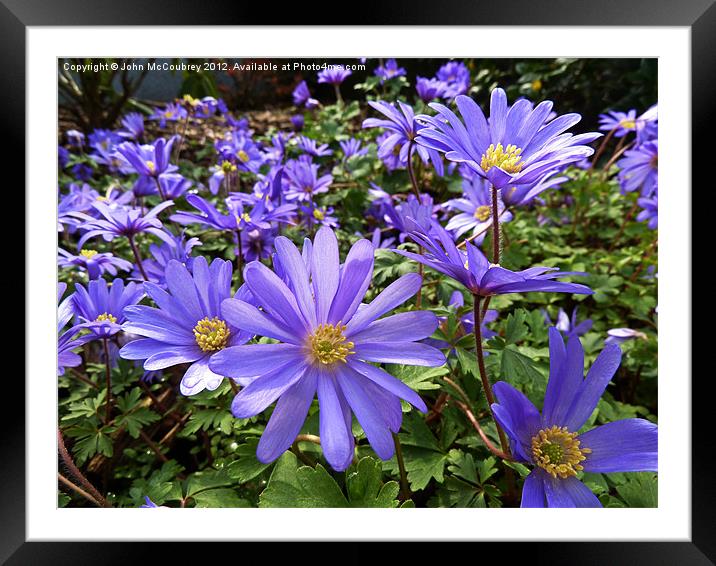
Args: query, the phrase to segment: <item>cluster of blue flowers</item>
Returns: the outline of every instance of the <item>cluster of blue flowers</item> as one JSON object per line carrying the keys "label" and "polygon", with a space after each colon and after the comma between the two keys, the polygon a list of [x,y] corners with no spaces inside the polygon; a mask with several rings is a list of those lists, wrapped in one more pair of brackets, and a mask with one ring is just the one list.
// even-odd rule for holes
{"label": "cluster of blue flowers", "polygon": [[[421,291],[422,277],[417,272],[403,275],[376,294],[372,290],[375,250],[385,248],[446,276],[473,298],[475,310],[459,319],[466,332],[477,335],[476,353],[482,369],[482,340],[495,335],[487,326],[499,316],[486,306],[495,295],[536,292],[591,295],[590,287],[561,279],[585,275],[537,265],[515,272],[500,264],[499,226],[545,203],[540,195],[567,182],[569,166],[581,166],[595,153],[591,145],[601,133],[568,133],[582,118],[577,114],[556,115],[552,102],[509,101],[501,87],[491,92],[488,114],[469,96],[470,71],[462,62],[450,61],[431,78],[417,77],[417,95],[433,112],[420,114],[403,101],[370,100],[363,129],[380,131],[373,141],[352,137],[326,145],[302,134],[304,115],[292,118],[292,128],[261,139],[244,119],[235,118],[222,100],[186,96],[148,114],[127,113],[118,130],[68,131],[59,162],[76,181],[59,190],[59,266],[74,273],[75,290],[58,305],[58,376],[83,362],[75,350],[93,341],[103,345],[107,365],[119,357],[140,363],[147,373],[178,368],[183,396],[215,390],[227,379],[236,390],[230,409],[236,418],[251,418],[274,406],[257,448],[258,461],[269,464],[291,447],[303,426],[315,397],[318,401],[321,450],[333,470],[345,471],[355,458],[354,415],[375,453],[385,461],[394,455],[403,417],[402,400],[423,413],[429,409],[418,394],[381,365],[443,366],[452,345],[430,338],[442,322],[431,310],[412,309],[391,313]],[[620,364],[619,342],[638,335],[630,329],[614,329],[605,348],[584,377],[584,353],[579,337],[589,330],[592,321],[578,322],[576,308],[570,319],[562,309],[549,335],[550,373],[542,413],[509,383],[482,381],[502,443],[502,457],[531,465],[522,493],[523,507],[593,507],[601,503],[577,477],[580,472],[655,471],[657,467],[657,427],[646,419],[628,419],[581,431]],[[640,191],[638,219],[657,229],[657,107],[637,117],[636,111],[603,114],[600,128],[620,140],[619,181],[623,192]],[[377,156],[388,170],[407,170],[411,194],[396,196],[373,184],[366,216],[376,224],[341,257],[336,230],[341,227],[336,209],[321,201],[334,187],[333,166],[347,167],[368,156]],[[206,178],[196,178],[180,165],[189,144],[187,129],[208,124],[217,135],[204,154],[212,161]],[[456,176],[462,183],[463,195],[437,202],[421,188],[414,170],[416,162],[436,176]],[[229,237],[235,260],[207,259],[195,251],[217,234]],[[316,113],[322,106],[302,80],[293,91],[293,103],[301,112]],[[339,87],[352,71],[330,67],[317,75],[317,82],[334,85],[337,102],[343,104]],[[374,69],[384,83],[407,75],[393,58]],[[107,173],[113,180],[103,195],[91,186],[92,180]],[[301,250],[281,232],[289,226],[304,233]],[[101,237],[112,251],[99,251],[90,245]],[[456,291],[450,305],[462,308],[465,295]],[[492,253],[480,249],[490,233]],[[58,303],[67,289],[60,283]]]}

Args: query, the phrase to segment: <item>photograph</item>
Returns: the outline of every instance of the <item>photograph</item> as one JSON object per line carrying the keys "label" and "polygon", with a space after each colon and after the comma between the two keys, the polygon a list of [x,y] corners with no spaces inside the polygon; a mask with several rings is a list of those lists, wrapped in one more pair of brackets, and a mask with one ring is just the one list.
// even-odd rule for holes
{"label": "photograph", "polygon": [[[656,57],[529,57],[517,57],[263,57],[56,57],[56,135],[57,475],[56,508],[486,508],[482,521],[504,508],[593,508],[595,523],[613,515],[601,508],[659,508],[658,220],[660,60]],[[689,191],[667,183],[665,193]]]}

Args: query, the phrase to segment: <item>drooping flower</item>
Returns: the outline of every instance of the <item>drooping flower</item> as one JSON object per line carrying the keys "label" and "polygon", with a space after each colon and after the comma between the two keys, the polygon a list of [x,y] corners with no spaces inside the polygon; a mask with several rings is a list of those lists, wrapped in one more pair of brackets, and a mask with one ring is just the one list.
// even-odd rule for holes
{"label": "drooping flower", "polygon": [[624,156],[615,163],[620,170],[618,174],[621,190],[623,194],[637,190],[641,190],[641,196],[647,198],[653,194],[658,184],[658,140],[654,139],[639,145],[633,149],[625,151]]}
{"label": "drooping flower", "polygon": [[445,98],[452,99],[459,95],[465,94],[470,86],[470,74],[469,70],[464,63],[456,61],[449,61],[440,67],[436,74],[436,78],[445,84],[445,90],[443,95]]}
{"label": "drooping flower", "polygon": [[128,271],[132,269],[132,263],[116,256],[108,252],[100,253],[95,250],[82,249],[77,256],[59,247],[58,265],[65,268],[76,267],[87,271],[89,279],[96,279],[106,272],[115,277],[118,270]]}
{"label": "drooping flower", "polygon": [[533,464],[534,468],[526,478],[522,493],[522,507],[601,507],[599,500],[576,476],[580,472],[603,473],[645,471],[657,471],[658,426],[644,419],[626,419],[605,424],[583,433],[579,432],[589,418],[620,363],[621,351],[617,345],[606,346],[584,377],[584,352],[578,338],[573,336],[565,347],[562,335],[552,327],[549,332],[550,372],[542,414],[522,393],[506,382],[495,383],[494,390],[498,402],[492,405],[494,415],[509,437],[513,454],[516,459]]}
{"label": "drooping flower", "polygon": [[378,158],[383,158],[398,151],[399,164],[403,165],[407,164],[410,148],[418,154],[423,162],[427,164],[430,159],[438,175],[443,175],[443,163],[436,150],[411,143],[416,140],[423,128],[422,124],[416,123],[413,108],[401,101],[397,101],[397,110],[392,104],[382,101],[369,101],[368,104],[377,111],[384,115],[387,119],[377,118],[368,118],[363,121],[362,128],[380,127],[390,131],[390,136],[379,141]]}
{"label": "drooping flower", "polygon": [[525,99],[518,100],[508,109],[506,94],[500,87],[492,91],[489,123],[478,105],[469,97],[461,95],[454,99],[465,123],[448,108],[438,103],[430,103],[431,107],[438,112],[437,116],[418,115],[418,121],[423,121],[429,125],[420,130],[416,139],[419,144],[444,153],[447,160],[465,164],[479,175],[486,178],[497,188],[535,183],[551,171],[590,156],[594,150],[585,144],[590,142],[603,134],[593,133],[574,135],[564,132],[582,119],[578,114],[568,114],[555,118],[545,125],[545,121],[551,112],[552,101],[543,101],[532,110],[532,103]]}
{"label": "drooping flower", "polygon": [[[199,256],[194,260],[191,274],[186,266],[175,260],[170,260],[165,271],[167,291],[150,282],[145,283],[145,290],[159,308],[139,305],[126,308],[124,312],[127,320],[122,330],[144,337],[128,343],[119,352],[121,357],[132,360],[145,360],[143,366],[145,370],[154,371],[185,363],[191,363],[181,381],[180,390],[183,395],[193,395],[205,389],[214,390],[219,387],[224,377],[211,371],[208,364],[211,357],[225,348],[245,343],[251,338],[251,334],[222,316],[220,309],[221,302],[231,296],[232,263],[217,258],[209,266],[205,258]],[[242,288],[235,295],[246,301],[251,299],[248,293]],[[236,380],[245,384],[246,380]]]}
{"label": "drooping flower", "polygon": [[113,280],[109,286],[105,279],[100,278],[89,282],[86,287],[80,284],[76,284],[72,303],[74,312],[78,319],[82,328],[88,329],[98,338],[108,338],[119,332],[125,319],[124,308],[130,305],[135,305],[144,295],[141,285],[132,282],[125,284],[123,280],[119,278]]}
{"label": "drooping flower", "polygon": [[643,210],[636,217],[637,221],[641,222],[648,221],[648,227],[653,230],[658,229],[658,191],[654,190],[652,196],[648,198],[643,197],[636,200],[638,204]]}
{"label": "drooping flower", "polygon": [[[591,328],[593,323],[591,319],[587,319],[578,323],[577,318],[578,307],[575,307],[572,312],[571,319],[562,308],[559,309],[556,324],[553,326],[567,338],[574,336],[581,336],[587,333]],[[552,326],[552,321],[547,310],[541,310],[547,324]]]}
{"label": "drooping flower", "polygon": [[599,119],[600,127],[598,128],[602,131],[610,131],[614,130],[613,136],[617,138],[623,137],[631,132],[636,131],[636,110],[632,109],[625,113],[620,111],[609,111],[604,114],[600,114]]}
{"label": "drooping flower", "polygon": [[304,116],[300,114],[292,115],[290,119],[295,132],[296,131],[298,132],[304,129],[305,121]]}
{"label": "drooping flower", "polygon": [[554,268],[538,266],[517,272],[510,271],[498,265],[490,264],[480,249],[468,242],[465,251],[458,249],[451,236],[440,224],[433,220],[428,230],[409,220],[409,234],[413,241],[424,248],[424,254],[418,254],[402,250],[393,250],[394,252],[419,262],[461,283],[474,295],[486,296],[536,291],[545,292],[560,292],[580,294],[594,294],[586,285],[556,281],[556,278],[571,275],[585,275],[577,272],[561,272]]}
{"label": "drooping flower", "polygon": [[423,102],[428,103],[434,100],[444,97],[446,92],[448,89],[448,85],[444,82],[436,78],[427,78],[418,76],[416,79],[416,90],[418,95]]}
{"label": "drooping flower", "polygon": [[292,94],[294,106],[304,106],[309,109],[317,107],[319,104],[317,100],[312,97],[305,80],[303,80],[297,85]]}
{"label": "drooping flower", "polygon": [[630,340],[637,339],[647,340],[648,338],[644,332],[628,328],[615,328],[607,331],[608,338],[605,341],[605,345],[612,344],[618,344],[618,345]]}
{"label": "drooping flower", "polygon": [[103,218],[95,219],[83,213],[74,213],[77,217],[86,221],[79,227],[85,231],[78,243],[78,249],[81,249],[86,241],[97,236],[102,236],[105,241],[110,241],[117,237],[133,237],[137,234],[144,232],[152,234],[164,241],[170,243],[172,242],[171,236],[162,229],[162,223],[156,216],[166,208],[173,205],[173,201],[164,201],[142,216],[142,210],[135,208],[126,208],[122,207],[110,208],[103,202],[95,202],[92,206],[100,213]]}
{"label": "drooping flower", "polygon": [[[446,230],[454,232],[455,239],[471,230],[474,237],[471,241],[480,246],[493,222],[492,215],[492,201],[491,188],[488,182],[476,174],[471,181],[463,180],[463,197],[445,202],[446,209],[461,211],[451,218],[446,226]],[[507,211],[500,195],[498,193],[498,222],[503,223],[511,221],[513,217],[512,213]]]}
{"label": "drooping flower", "polygon": [[332,155],[333,151],[329,148],[328,144],[323,144],[318,146],[317,141],[305,136],[298,136],[298,147],[306,153],[316,157],[322,157]]}
{"label": "drooping flower", "polygon": [[222,305],[222,315],[231,323],[282,342],[277,344],[256,344],[229,348],[215,355],[209,366],[217,373],[234,377],[258,377],[234,398],[231,412],[240,418],[256,415],[279,399],[257,447],[257,460],[266,463],[276,460],[290,445],[299,433],[316,392],[319,400],[321,445],[328,463],[336,470],[346,470],[353,458],[354,442],[351,426],[351,412],[355,414],[375,452],[383,459],[388,459],[395,453],[391,432],[397,433],[402,423],[401,398],[424,412],[427,406],[412,389],[370,362],[439,366],[446,360],[440,351],[416,341],[430,335],[438,325],[435,314],[424,311],[408,312],[378,319],[418,292],[422,279],[415,273],[405,275],[387,287],[369,305],[360,305],[372,278],[374,249],[368,240],[359,240],[350,250],[342,269],[339,264],[338,242],[330,228],[320,228],[312,245],[307,239],[303,255],[286,237],[276,237],[276,262],[287,283],[260,262],[253,262],[245,268],[244,277],[261,310],[240,300],[226,300]]}
{"label": "drooping flower", "polygon": [[375,69],[374,74],[381,78],[381,83],[387,80],[397,77],[406,75],[406,70],[398,65],[396,59],[391,58],[386,61],[384,65],[380,65]]}

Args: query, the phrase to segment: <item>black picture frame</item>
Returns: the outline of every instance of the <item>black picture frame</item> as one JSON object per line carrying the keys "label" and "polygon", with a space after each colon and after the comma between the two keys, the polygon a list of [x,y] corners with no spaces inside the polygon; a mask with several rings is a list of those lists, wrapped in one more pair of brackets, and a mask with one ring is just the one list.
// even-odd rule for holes
{"label": "black picture frame", "polygon": [[[691,31],[693,185],[707,192],[714,186],[710,171],[716,110],[716,7],[713,0],[555,0],[551,1],[519,0],[503,2],[441,0],[438,10],[434,3],[412,0],[389,3],[364,0],[340,16],[335,3],[311,3],[310,10],[304,5],[282,6],[268,17],[265,4],[212,1],[210,9],[196,9],[196,3],[188,0],[60,0],[0,0],[0,45],[3,85],[0,91],[5,170],[16,177],[14,187],[25,187],[24,169],[18,165],[33,157],[25,152],[25,101],[26,27],[31,26],[132,25],[201,25],[314,24],[389,25],[537,25],[582,26],[687,26]],[[613,564],[646,565],[663,564],[696,565],[716,563],[716,482],[712,480],[710,457],[713,443],[711,418],[713,411],[708,388],[713,376],[694,372],[692,387],[692,435],[691,490],[685,484],[683,493],[691,495],[692,526],[691,542],[479,543],[453,543],[449,549],[429,543],[443,558],[465,554],[486,564],[489,555],[527,564]],[[124,564],[132,560],[150,561],[156,552],[164,563],[186,564],[209,559],[203,544],[25,542],[25,424],[24,403],[18,399],[27,394],[15,376],[17,383],[12,390],[14,405],[3,411],[3,432],[0,436],[0,561],[9,564]],[[315,553],[299,550],[306,557],[339,553],[353,563],[370,559],[378,551],[382,560],[413,560],[399,549],[372,551],[370,542],[357,549],[321,550]],[[668,379],[691,380],[691,352],[668,352],[684,360],[684,373]],[[22,191],[15,189],[13,210],[28,209]],[[234,542],[222,545],[239,561],[236,551]],[[693,334],[694,352],[705,336]],[[25,343],[25,356],[33,355],[31,343]],[[242,544],[247,557],[255,550]],[[684,285],[690,284],[691,274],[684,274]],[[427,548],[423,544],[419,550],[422,561]],[[698,296],[698,287],[692,286],[693,297]],[[691,303],[682,305],[691,312]]]}

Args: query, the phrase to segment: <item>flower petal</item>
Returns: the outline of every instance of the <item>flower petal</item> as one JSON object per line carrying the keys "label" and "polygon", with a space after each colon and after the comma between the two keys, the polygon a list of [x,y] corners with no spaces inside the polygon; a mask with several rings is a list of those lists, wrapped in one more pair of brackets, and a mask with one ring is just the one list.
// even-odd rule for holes
{"label": "flower petal", "polygon": [[403,341],[408,342],[420,340],[430,336],[438,326],[438,320],[434,313],[427,311],[414,311],[396,314],[373,322],[362,330],[354,334],[347,330],[346,337],[355,343],[382,341]]}
{"label": "flower petal", "polygon": [[423,413],[427,413],[427,407],[419,395],[408,386],[400,380],[377,367],[354,359],[350,359],[347,364],[353,369],[374,383],[387,391],[411,404]]}
{"label": "flower petal", "polygon": [[291,344],[251,344],[229,347],[217,352],[212,357],[210,366],[212,370],[223,375],[238,378],[260,376],[271,373],[278,366],[282,366],[290,362],[295,366],[303,365],[304,358],[299,347]]}
{"label": "flower petal", "polygon": [[374,249],[370,241],[362,238],[351,247],[342,270],[341,280],[328,315],[328,322],[334,324],[340,321],[346,322],[351,319],[362,300],[371,281],[374,261]]}
{"label": "flower petal", "polygon": [[506,382],[497,382],[493,387],[493,391],[499,402],[492,405],[493,412],[500,423],[508,432],[513,440],[513,449],[517,451],[521,458],[527,461],[531,461],[531,439],[540,429],[541,421],[539,412],[532,403],[525,395]]}
{"label": "flower petal", "polygon": [[574,476],[569,477],[565,479],[555,478],[545,474],[544,484],[548,507],[553,508],[600,508],[602,506],[598,499],[589,488]]}
{"label": "flower petal", "polygon": [[534,469],[526,478],[523,487],[520,507],[525,508],[542,508],[546,506],[545,497],[545,492],[542,474],[540,473],[538,469]]}
{"label": "flower petal", "polygon": [[209,369],[209,360],[210,356],[206,356],[195,362],[187,371],[183,377],[179,387],[182,394],[188,396],[193,395],[207,389],[212,391],[218,388],[224,378],[216,374]]}
{"label": "flower petal", "polygon": [[350,424],[350,413],[347,421],[339,395],[343,396],[331,372],[321,372],[318,377],[317,392],[320,409],[320,431],[321,445],[325,458],[334,470],[343,471],[350,465],[354,452],[354,440]]}
{"label": "flower petal", "polygon": [[316,392],[317,382],[317,372],[309,368],[305,373],[302,379],[300,379],[280,397],[266,427],[257,447],[256,457],[261,463],[268,463],[272,462],[291,446],[302,427],[308,413],[309,408]]}
{"label": "flower petal", "polygon": [[361,343],[355,345],[355,355],[359,359],[376,362],[435,367],[443,365],[447,359],[441,351],[431,346],[422,343],[381,341],[383,342]]}
{"label": "flower petal", "polygon": [[313,243],[313,251],[311,261],[312,278],[316,303],[316,312],[319,323],[325,323],[332,303],[339,285],[339,256],[338,243],[334,232],[326,227],[322,227],[317,233]]}
{"label": "flower petal", "polygon": [[658,471],[658,426],[644,419],[635,418],[616,421],[602,425],[579,436],[581,447],[588,448],[592,451],[583,463],[585,471],[602,473],[619,472]]}
{"label": "flower petal", "polygon": [[221,305],[221,313],[223,318],[233,326],[240,329],[251,333],[276,339],[291,344],[300,344],[300,337],[298,336],[282,323],[245,301],[234,298],[235,299],[225,299]]}
{"label": "flower petal", "polygon": [[281,365],[273,371],[259,377],[251,382],[234,397],[231,407],[232,414],[237,418],[249,418],[262,412],[305,374],[306,366],[302,364],[297,365],[289,362]]}

